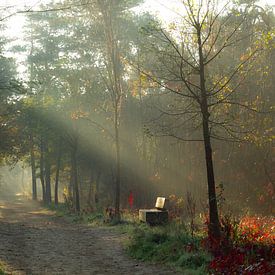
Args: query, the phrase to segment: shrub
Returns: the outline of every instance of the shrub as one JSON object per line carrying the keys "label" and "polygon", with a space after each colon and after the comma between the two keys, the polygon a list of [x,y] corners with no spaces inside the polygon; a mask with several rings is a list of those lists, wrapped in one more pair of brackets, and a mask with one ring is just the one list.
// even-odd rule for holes
{"label": "shrub", "polygon": [[[221,219],[222,231],[222,237],[217,246],[216,245],[216,250],[213,250],[213,243],[210,247],[215,257],[210,263],[209,268],[210,272],[216,274],[272,274],[275,270],[274,265],[272,265],[272,260],[274,257],[274,234],[272,234],[272,227],[274,223],[274,218],[245,217],[238,222],[226,217]],[[206,243],[210,243],[213,241],[209,239]]]}

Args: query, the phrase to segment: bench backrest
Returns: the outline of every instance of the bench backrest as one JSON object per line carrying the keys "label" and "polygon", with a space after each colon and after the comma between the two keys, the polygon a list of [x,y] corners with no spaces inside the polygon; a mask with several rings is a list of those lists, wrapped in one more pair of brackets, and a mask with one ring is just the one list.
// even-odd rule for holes
{"label": "bench backrest", "polygon": [[167,201],[165,197],[157,197],[156,203],[155,206],[156,209],[163,210],[165,209],[166,203]]}

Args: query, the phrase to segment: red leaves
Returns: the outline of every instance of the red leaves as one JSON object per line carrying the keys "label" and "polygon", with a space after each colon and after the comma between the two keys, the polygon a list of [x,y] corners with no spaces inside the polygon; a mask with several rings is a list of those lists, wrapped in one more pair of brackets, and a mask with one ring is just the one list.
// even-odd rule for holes
{"label": "red leaves", "polygon": [[221,272],[228,273],[240,271],[238,270],[244,263],[245,257],[243,253],[242,253],[236,249],[232,249],[230,253],[227,255],[222,255],[217,257],[213,260],[210,263],[209,268],[214,271],[219,272]]}
{"label": "red leaves", "polygon": [[245,274],[249,275],[256,274],[271,274],[275,271],[275,267],[272,263],[272,259],[274,259],[274,253],[275,249],[274,244],[274,218],[245,217],[237,224],[227,219],[221,219],[222,223],[222,230],[223,234],[218,247],[216,242],[208,238],[208,241],[204,241],[204,243],[208,243],[208,248],[211,248],[211,251],[215,257],[210,263],[209,268],[210,272],[214,274]]}
{"label": "red leaves", "polygon": [[275,243],[275,235],[274,231],[275,225],[275,219],[271,217],[270,218],[266,217],[244,217],[240,222],[238,230],[239,230],[240,234],[240,239],[237,241],[244,243],[251,243],[249,242],[266,245],[270,245]]}
{"label": "red leaves", "polygon": [[275,268],[272,263],[265,259],[264,258],[256,259],[251,258],[248,251],[244,249],[240,248],[236,248],[231,250],[229,254],[221,256],[215,258],[210,262],[209,267],[211,273],[216,274],[236,274],[249,275],[256,274],[254,275],[265,274],[272,274],[275,270]]}

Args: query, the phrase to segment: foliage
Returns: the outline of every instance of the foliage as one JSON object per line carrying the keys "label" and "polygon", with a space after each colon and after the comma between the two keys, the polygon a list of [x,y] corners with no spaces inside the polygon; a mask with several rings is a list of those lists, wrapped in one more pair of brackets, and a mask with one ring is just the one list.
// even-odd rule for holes
{"label": "foliage", "polygon": [[5,269],[5,265],[1,262],[0,263],[0,275],[6,275]]}
{"label": "foliage", "polygon": [[[136,211],[122,210],[123,222],[118,225],[115,229],[124,234],[126,233],[129,237],[126,246],[128,252],[131,256],[140,260],[166,264],[182,270],[187,274],[205,274],[208,272],[212,274],[271,274],[274,270],[272,263],[274,256],[274,218],[270,217],[252,217],[246,216],[239,220],[229,215],[221,217],[222,236],[218,243],[212,239],[210,234],[207,238],[205,232],[198,231],[192,233],[182,221],[178,220],[171,221],[168,225],[151,227],[149,225],[138,222]],[[63,216],[70,222],[83,223],[95,226],[110,225],[114,225],[110,222],[105,223],[107,216],[101,213],[95,212],[83,211],[81,215],[76,215],[68,211],[64,210],[64,205],[56,206],[51,206],[51,210],[56,210],[58,216]]]}
{"label": "foliage", "polygon": [[175,223],[173,223],[163,227],[150,227],[143,224],[134,226],[130,234],[130,240],[127,248],[131,256],[141,260],[163,263],[180,268],[184,270],[188,269],[195,270],[200,274],[200,272],[205,273],[208,264],[211,258],[209,254],[201,249],[200,244],[201,238],[197,236],[192,236],[187,232],[183,226]]}
{"label": "foliage", "polygon": [[223,235],[219,243],[213,243],[213,240],[203,240],[202,245],[208,244],[207,249],[211,250],[215,257],[209,264],[209,269],[211,273],[218,274],[225,272],[231,274],[235,273],[242,274],[268,274],[274,272],[274,266],[272,262],[274,259],[274,235],[273,231],[274,223],[274,218],[262,217],[251,217],[245,216],[238,222],[229,217],[224,217],[222,220]]}
{"label": "foliage", "polygon": [[169,219],[172,220],[182,220],[183,218],[185,205],[184,198],[182,197],[177,197],[177,196],[173,194],[169,196]]}

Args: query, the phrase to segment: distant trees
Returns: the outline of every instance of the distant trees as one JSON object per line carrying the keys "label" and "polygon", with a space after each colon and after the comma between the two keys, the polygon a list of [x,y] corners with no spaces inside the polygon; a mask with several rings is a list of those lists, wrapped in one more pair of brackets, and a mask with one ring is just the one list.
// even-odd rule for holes
{"label": "distant trees", "polygon": [[[18,116],[20,111],[19,104],[19,97],[25,92],[21,84],[17,78],[17,74],[14,59],[5,56],[5,48],[8,42],[7,38],[3,36],[3,31],[5,28],[4,22],[0,21],[0,33],[1,31],[0,40],[0,141],[0,161],[6,157],[10,157],[10,160],[15,161],[19,159],[21,154],[19,148],[18,144],[20,141],[20,131],[17,124]],[[0,12],[1,15],[1,9]]]}
{"label": "distant trees", "polygon": [[[70,198],[72,190],[72,197],[76,211],[80,211],[79,192],[79,162],[81,158],[83,143],[87,138],[83,136],[83,126],[88,124],[100,135],[112,140],[108,154],[110,159],[104,161],[117,163],[113,173],[115,186],[115,208],[116,217],[119,221],[120,209],[120,175],[121,171],[119,130],[121,118],[122,103],[126,98],[129,87],[124,79],[126,72],[121,58],[133,49],[134,34],[138,32],[136,22],[126,17],[125,11],[137,4],[132,1],[122,1],[118,3],[105,2],[101,1],[91,6],[76,6],[75,11],[83,14],[83,18],[69,17],[73,11],[68,10],[52,13],[30,14],[29,33],[31,53],[29,57],[29,63],[32,82],[36,84],[32,88],[33,97],[46,112],[42,116],[55,119],[50,126],[58,136],[58,130],[54,124],[61,125],[66,130],[61,139],[66,140],[66,148],[71,147],[70,175],[71,179],[67,189]],[[41,136],[40,168],[41,182],[47,197],[47,182],[49,178],[46,167],[47,163],[47,147],[45,142],[51,140],[51,135]],[[64,110],[70,118],[66,116],[56,118],[59,110]],[[121,31],[127,21],[129,29],[126,34]],[[42,127],[44,134],[48,132],[46,124]],[[40,112],[37,116],[38,120],[43,119]],[[56,178],[59,177],[59,168],[56,172]],[[59,166],[57,158],[55,170]],[[113,28],[109,29],[110,19]],[[133,35],[127,35],[133,31]],[[115,149],[113,154],[113,143]],[[89,142],[94,142],[92,138]]]}
{"label": "distant trees", "polygon": [[[105,89],[110,93],[111,103],[113,110],[113,118],[112,116],[114,131],[115,157],[116,161],[115,176],[115,216],[117,220],[120,220],[120,211],[121,161],[121,133],[120,129],[122,110],[128,87],[126,82],[122,79],[125,77],[125,68],[123,62],[123,57],[127,55],[126,50],[131,51],[131,46],[133,49],[133,39],[131,42],[131,37],[126,37],[123,33],[123,28],[126,33],[135,28],[134,24],[129,22],[126,17],[128,10],[142,1],[127,1],[123,0],[117,1],[103,1],[97,0],[97,6],[100,16],[96,17],[97,20],[102,23],[102,30],[104,34],[101,44],[105,55],[102,60],[104,64],[104,69],[108,71],[105,77],[102,73],[100,75],[105,84]],[[131,16],[129,12],[127,16]],[[129,26],[125,24],[130,23]]]}
{"label": "distant trees", "polygon": [[[255,202],[272,180],[271,157],[266,152],[270,150],[273,139],[272,128],[272,107],[274,83],[273,75],[274,43],[274,14],[251,3],[219,7],[211,0],[196,2],[185,0],[180,20],[167,26],[163,25],[149,14],[136,14],[132,8],[138,5],[143,1],[107,1],[103,0],[81,4],[65,1],[40,7],[46,12],[28,13],[28,22],[25,28],[27,45],[25,51],[28,55],[27,61],[29,81],[24,84],[24,95],[16,96],[21,87],[15,81],[13,88],[1,94],[1,150],[17,158],[23,158],[31,165],[33,198],[41,197],[45,203],[51,203],[54,190],[54,202],[58,205],[62,193],[66,202],[76,213],[87,207],[91,209],[114,206],[117,221],[120,217],[120,208],[126,206],[129,192],[133,192],[135,206],[150,206],[156,195],[183,194],[190,191],[203,206],[207,193],[210,212],[210,232],[214,237],[219,237],[219,223],[216,190],[216,185],[224,184],[227,198],[234,202],[235,198],[250,196],[249,200],[242,199],[242,204],[250,200]],[[8,59],[2,58],[7,73],[10,69],[12,79],[13,69]],[[2,113],[7,106],[12,110],[6,118]],[[204,184],[205,170],[208,184]],[[260,168],[254,169],[254,160]],[[214,174],[213,161],[216,169]]]}

